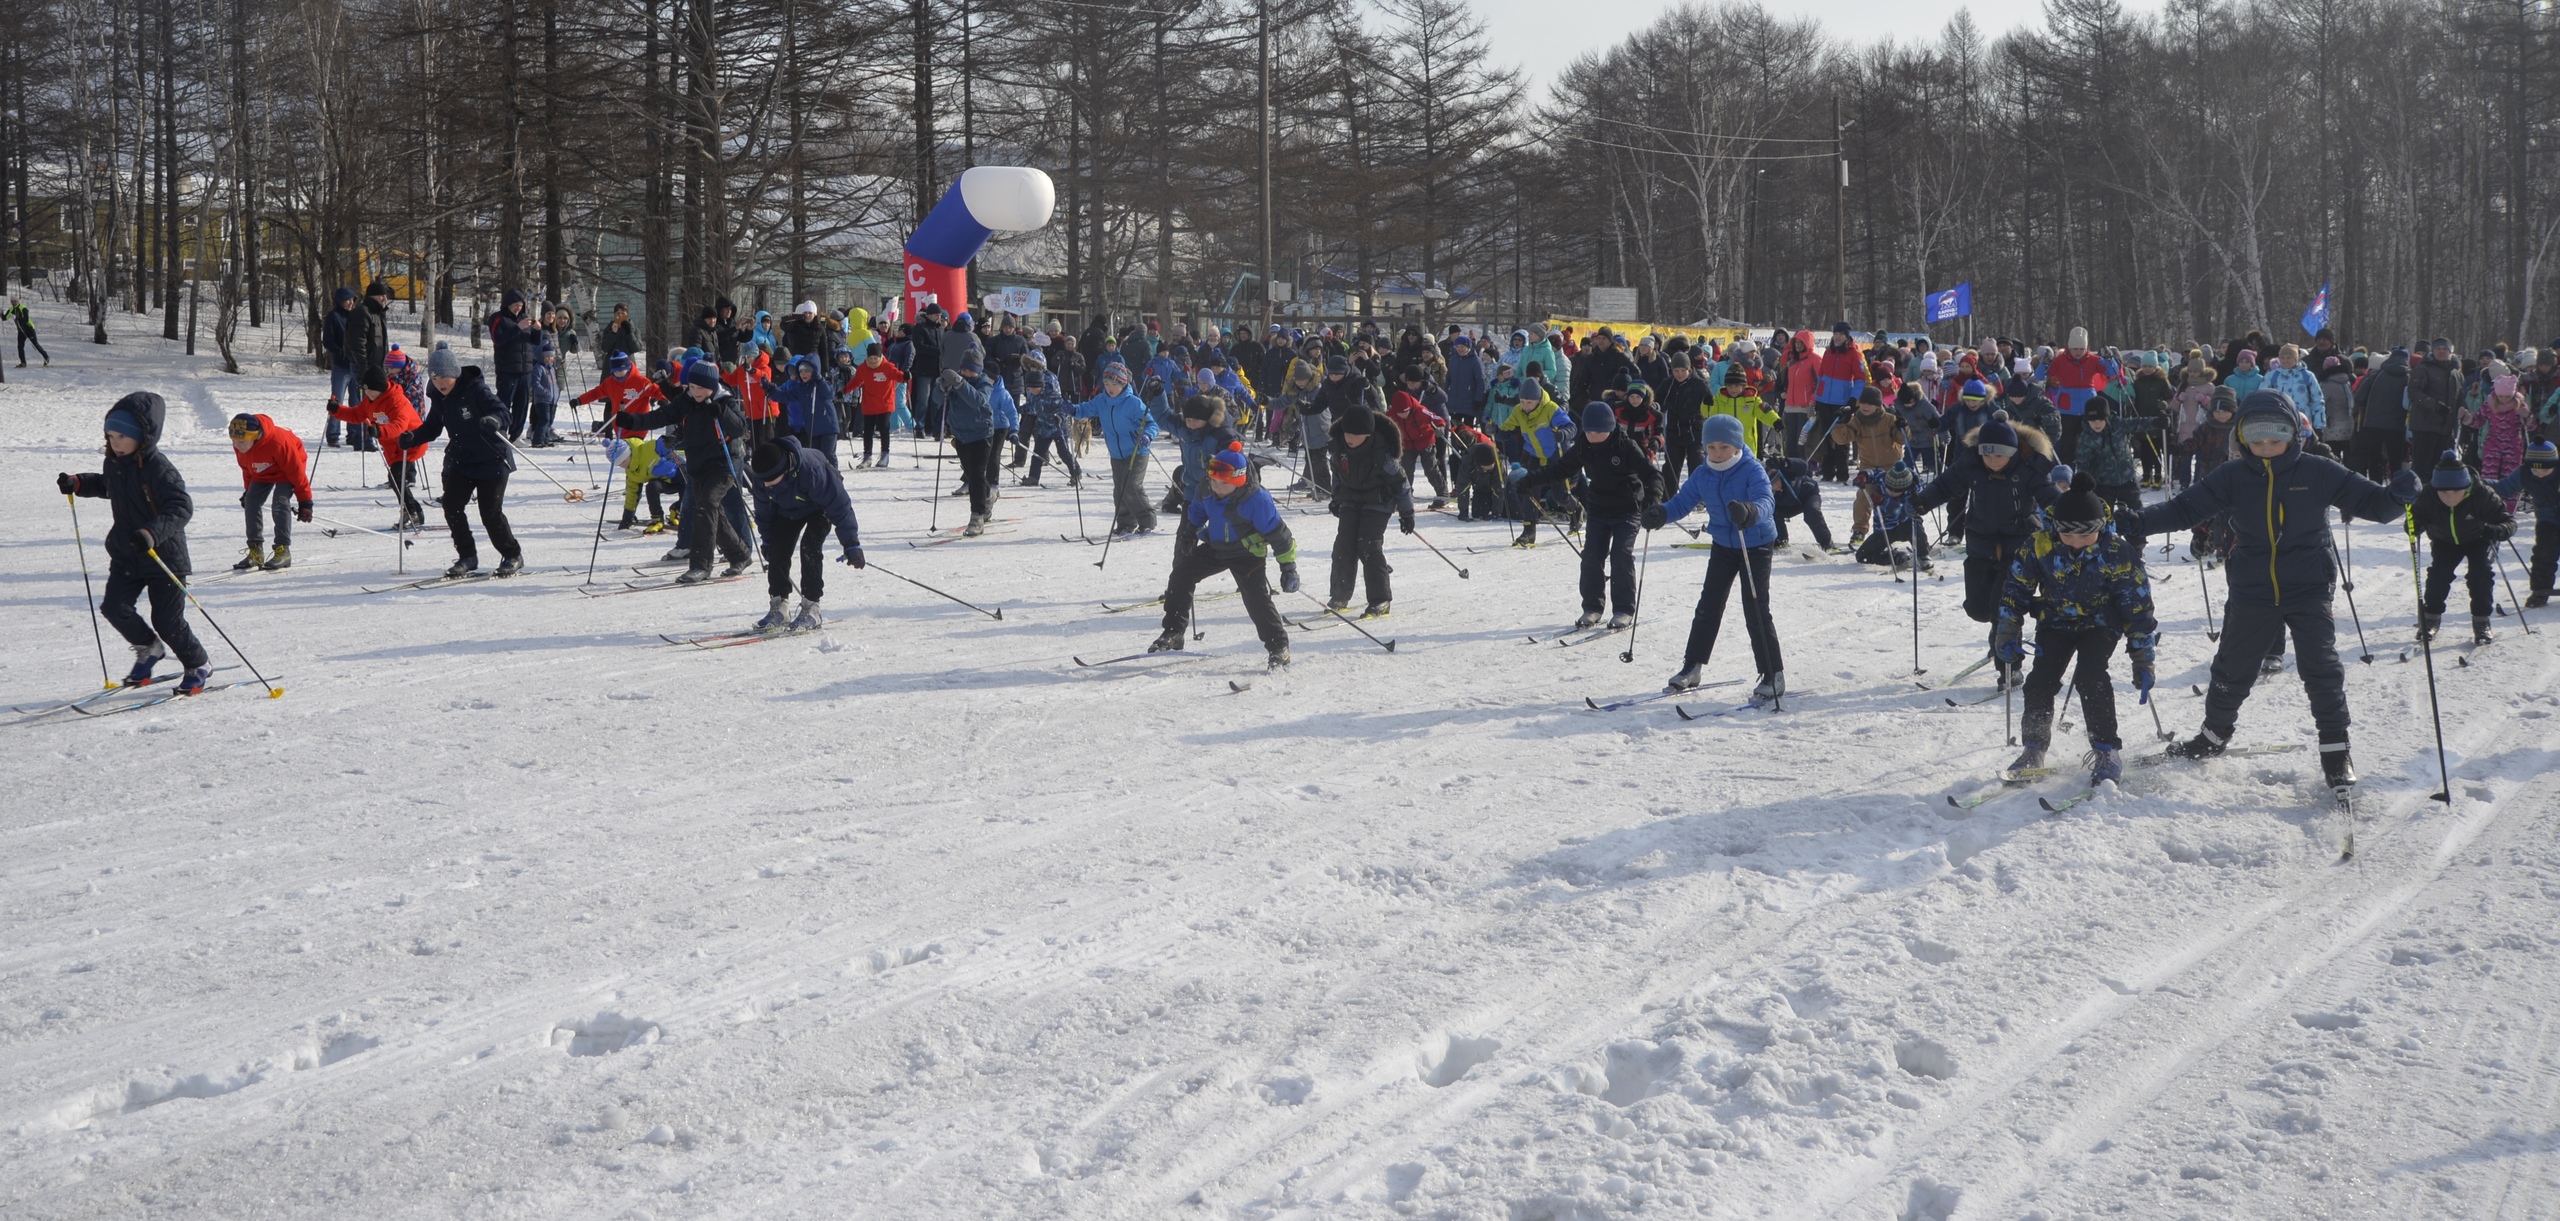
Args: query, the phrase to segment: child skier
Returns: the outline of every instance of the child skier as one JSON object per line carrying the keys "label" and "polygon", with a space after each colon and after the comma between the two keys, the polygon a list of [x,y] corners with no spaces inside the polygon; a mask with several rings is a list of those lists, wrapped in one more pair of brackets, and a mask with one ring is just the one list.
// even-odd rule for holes
{"label": "child skier", "polygon": [[[819,449],[805,446],[795,436],[785,435],[759,445],[752,454],[751,468],[757,530],[765,548],[769,601],[768,613],[753,626],[761,632],[786,627],[783,609],[792,592],[791,563],[795,550],[800,558],[800,604],[786,626],[792,631],[811,631],[821,626],[819,607],[823,594],[825,528],[832,522],[843,549],[842,561],[858,569],[866,567],[855,511],[831,457]],[[795,365],[805,361],[814,370],[814,357],[794,357]]]}
{"label": "child skier", "polygon": [[2055,698],[2071,670],[2095,756],[2089,784],[2118,780],[2122,771],[2114,692],[2107,665],[2120,641],[2126,648],[2134,687],[2146,700],[2154,682],[2157,623],[2140,544],[2119,534],[2110,524],[2110,506],[2097,492],[2094,478],[2083,471],[2050,509],[2050,527],[2039,531],[2005,578],[1993,648],[2005,667],[2017,668],[2025,660],[2024,620],[2037,616],[2036,659],[2026,679],[2021,753],[2009,768],[2012,776],[2041,769],[2052,737]]}
{"label": "child skier", "polygon": [[[887,359],[883,345],[874,344],[855,370],[847,392],[859,394],[863,455],[856,468],[875,467],[888,468],[893,420],[898,410],[898,393],[908,380],[905,372]],[[875,437],[878,445],[876,462],[873,449]]]}
{"label": "child skier", "polygon": [[[666,396],[656,383],[636,371],[629,353],[616,351],[607,358],[607,378],[574,399],[578,404],[602,401],[605,407],[593,430],[601,433],[611,428],[628,447],[630,456],[625,465],[624,509],[617,528],[635,529],[638,504],[657,458],[656,447],[647,428],[634,425],[633,421]],[[651,497],[651,526],[663,521],[657,500]]]}
{"label": "child skier", "polygon": [[[235,572],[258,567],[269,572],[291,567],[290,546],[293,522],[311,522],[315,503],[308,476],[306,452],[298,436],[262,415],[244,413],[233,416],[227,431],[245,484],[241,502],[246,516],[247,544],[243,558],[232,566]],[[271,512],[277,543],[272,557],[265,554],[263,512]],[[289,489],[293,494],[290,506],[284,493]]]}
{"label": "child skier", "polygon": [[1862,489],[1853,501],[1852,546],[1862,543],[1867,535],[1873,499],[1863,492],[1865,485],[1880,482],[1882,472],[1904,460],[1908,430],[1899,417],[1885,410],[1883,395],[1875,385],[1862,388],[1854,408],[1829,429],[1828,440],[1833,447],[1854,448],[1859,475],[1875,477],[1855,480]]}
{"label": "child skier", "polygon": [[507,578],[522,570],[522,555],[502,504],[506,485],[515,465],[505,433],[510,418],[507,407],[487,385],[478,366],[460,367],[458,355],[440,341],[429,357],[431,408],[424,423],[397,440],[399,447],[426,446],[441,434],[447,438],[440,502],[458,557],[444,575],[453,580],[476,574],[480,562],[464,508],[477,496],[482,522],[502,560],[494,575]]}
{"label": "child skier", "polygon": [[1636,613],[1635,541],[1643,511],[1663,501],[1662,477],[1639,442],[1623,427],[1607,402],[1595,402],[1583,409],[1583,440],[1552,464],[1520,481],[1527,493],[1564,485],[1577,474],[1585,481],[1577,497],[1589,510],[1580,579],[1581,613],[1574,626],[1579,631],[1600,622],[1604,576],[1613,613],[1608,625],[1612,631],[1632,627]]}
{"label": "child skier", "polygon": [[[111,563],[99,611],[132,646],[136,663],[123,682],[128,687],[152,683],[154,664],[174,650],[184,670],[178,690],[183,694],[200,694],[210,677],[209,656],[183,618],[187,596],[181,583],[192,571],[184,532],[192,514],[192,502],[178,469],[157,447],[167,412],[163,398],[140,391],[119,399],[106,416],[103,470],[95,473],[57,473],[57,488],[65,495],[110,499],[114,519],[102,542]],[[135,603],[147,591],[151,605],[149,622],[135,611]]]}
{"label": "child skier", "polygon": [[1835,551],[1832,535],[1822,509],[1820,483],[1812,475],[1810,464],[1801,458],[1772,456],[1765,465],[1775,509],[1776,546],[1788,546],[1787,519],[1802,516],[1817,545],[1827,554]]}
{"label": "child skier", "polygon": [[1656,529],[1701,508],[1707,513],[1712,547],[1681,670],[1666,685],[1672,691],[1696,690],[1719,633],[1723,609],[1738,575],[1743,583],[1742,611],[1760,680],[1752,696],[1760,702],[1784,696],[1783,662],[1771,612],[1769,580],[1771,549],[1776,537],[1771,493],[1765,469],[1745,448],[1741,423],[1729,415],[1708,418],[1701,427],[1707,465],[1692,473],[1667,504],[1646,507],[1641,520],[1646,529]]}
{"label": "child skier", "polygon": [[[1964,543],[1965,613],[1976,622],[1996,626],[2003,579],[2041,526],[2040,511],[2061,493],[2046,477],[2054,462],[2050,441],[2038,428],[2013,424],[2006,415],[1995,413],[1990,421],[1968,434],[1943,473],[1920,488],[1913,497],[1916,512],[1944,504],[1949,506],[1951,523],[1961,509]],[[2013,686],[2019,677],[2014,666],[2002,661],[1998,666],[2001,682]]]}
{"label": "child skier", "polygon": [[391,485],[402,504],[402,513],[395,530],[424,525],[424,514],[416,498],[417,463],[423,459],[427,447],[405,448],[397,443],[402,435],[420,425],[421,419],[402,382],[394,382],[383,369],[360,371],[357,402],[330,407],[331,419],[349,424],[355,434],[383,438],[380,448]]}
{"label": "child skier", "polygon": [[2082,431],[2075,456],[2077,470],[2090,476],[2100,495],[2115,505],[2139,509],[2141,505],[2140,475],[2134,448],[2135,439],[2157,429],[2163,421],[2156,417],[2119,419],[2111,400],[2104,396],[2089,398],[2081,422]]}
{"label": "child skier", "polygon": [[1910,463],[1905,460],[1881,471],[1861,470],[1855,481],[1863,502],[1872,506],[1874,529],[1857,549],[1855,558],[1863,564],[1890,564],[1897,574],[1909,566],[1929,571],[1929,543],[1926,527],[1912,503],[1918,479]]}
{"label": "child skier", "polygon": [[2493,567],[2496,548],[2514,534],[2515,522],[2500,496],[2475,477],[2456,449],[2441,454],[2428,483],[2432,494],[2419,496],[2408,509],[2410,532],[2425,536],[2431,553],[2419,615],[2419,637],[2434,639],[2446,606],[2455,569],[2468,563],[2467,580],[2474,642],[2488,642],[2494,603]]}
{"label": "child skier", "polygon": [[2528,570],[2529,582],[2525,608],[2536,609],[2546,606],[2554,585],[2555,566],[2560,566],[2560,447],[2547,440],[2537,440],[2525,450],[2524,465],[2496,483],[2493,489],[2509,500],[2521,495],[2532,500],[2535,514],[2535,537]]}
{"label": "child skier", "polygon": [[1751,385],[1745,367],[1737,362],[1726,366],[1721,385],[1706,408],[1706,414],[1727,416],[1737,419],[1742,427],[1745,449],[1756,456],[1766,452],[1761,447],[1763,427],[1773,428],[1781,422],[1779,414],[1766,408],[1759,391]]}
{"label": "child skier", "polygon": [[1067,470],[1067,488],[1080,486],[1081,470],[1071,445],[1075,415],[1073,405],[1065,396],[1058,378],[1048,370],[1045,359],[1036,351],[1025,354],[1022,364],[1026,398],[1021,408],[1025,427],[1032,439],[1029,470],[1018,486],[1039,488],[1042,469],[1054,449],[1056,461]]}
{"label": "child skier", "polygon": [[1332,511],[1339,520],[1331,558],[1329,609],[1347,609],[1356,577],[1364,584],[1367,598],[1362,618],[1382,617],[1390,613],[1392,592],[1383,546],[1388,517],[1395,516],[1403,533],[1413,533],[1415,509],[1399,455],[1398,430],[1365,407],[1354,405],[1335,412],[1328,451],[1333,465]]}
{"label": "child skier", "polygon": [[1271,598],[1263,563],[1266,556],[1279,560],[1282,591],[1294,593],[1301,589],[1294,538],[1267,490],[1250,482],[1251,464],[1240,443],[1233,443],[1206,462],[1205,495],[1193,498],[1185,510],[1185,529],[1197,537],[1198,545],[1176,561],[1168,579],[1160,636],[1149,646],[1149,653],[1183,650],[1197,584],[1208,575],[1223,569],[1232,575],[1273,669],[1286,666],[1291,659],[1286,627]]}
{"label": "child skier", "polygon": [[1666,423],[1663,412],[1654,401],[1651,388],[1645,381],[1637,380],[1629,383],[1616,410],[1618,431],[1636,444],[1650,461],[1658,461],[1663,451]]}
{"label": "child skier", "polygon": [[1458,519],[1462,521],[1487,520],[1506,515],[1506,507],[1503,503],[1503,487],[1506,477],[1498,448],[1491,437],[1470,423],[1460,422],[1453,428],[1452,442],[1461,452],[1458,468],[1451,473],[1455,487]]}

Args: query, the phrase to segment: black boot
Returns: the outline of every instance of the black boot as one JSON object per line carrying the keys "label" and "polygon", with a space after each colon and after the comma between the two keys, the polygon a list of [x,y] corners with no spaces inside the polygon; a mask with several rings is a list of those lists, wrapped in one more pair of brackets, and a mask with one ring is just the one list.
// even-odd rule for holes
{"label": "black boot", "polygon": [[2348,743],[2343,737],[2335,741],[2323,741],[2320,746],[2320,758],[2325,780],[2333,790],[2345,789],[2357,784],[2357,777],[2351,765]]}
{"label": "black boot", "polygon": [[1185,630],[1180,627],[1166,628],[1150,645],[1147,651],[1153,653],[1184,650],[1186,641]]}
{"label": "black boot", "polygon": [[2206,727],[2199,730],[2196,736],[2185,742],[2174,744],[2168,747],[2166,753],[2174,757],[2193,759],[2213,758],[2222,755],[2228,749],[2228,735]]}

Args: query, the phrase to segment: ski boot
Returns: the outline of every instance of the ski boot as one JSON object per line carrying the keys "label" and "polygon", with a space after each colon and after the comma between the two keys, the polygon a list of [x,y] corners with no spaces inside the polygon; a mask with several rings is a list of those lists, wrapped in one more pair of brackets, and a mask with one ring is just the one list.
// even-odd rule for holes
{"label": "ski boot", "polygon": [[1574,621],[1573,630],[1587,630],[1596,626],[1602,621],[1602,614],[1598,611],[1585,611]]}
{"label": "ski boot", "polygon": [[123,686],[130,687],[144,686],[152,681],[154,664],[167,656],[165,645],[155,638],[150,644],[131,646],[135,657],[135,664],[123,681]]}
{"label": "ski boot", "polygon": [[1632,613],[1621,612],[1614,615],[1608,620],[1607,627],[1613,631],[1620,631],[1630,629],[1635,624],[1635,617]]}
{"label": "ski boot", "polygon": [[729,562],[722,570],[721,575],[725,578],[733,578],[743,576],[752,569],[755,560],[750,556],[742,556]]}
{"label": "ski boot", "polygon": [[2417,636],[2422,641],[2433,641],[2440,625],[2441,613],[2426,611],[2422,609],[2419,614]]}
{"label": "ski boot", "polygon": [[661,557],[660,563],[688,562],[690,558],[689,548],[682,546],[677,546]]}
{"label": "ski boot", "polygon": [[1782,670],[1765,673],[1753,691],[1754,701],[1773,701],[1783,697],[1786,689]]}
{"label": "ski boot", "polygon": [[426,524],[422,508],[411,506],[405,509],[396,529],[406,529],[421,528]]}
{"label": "ski boot", "polygon": [[2013,779],[2040,772],[2045,769],[2047,749],[2044,745],[2030,741],[2024,744],[2022,751],[2003,772],[2003,779]]}
{"label": "ski boot", "polygon": [[986,519],[984,515],[972,514],[961,532],[963,537],[972,538],[980,537],[985,533]]}
{"label": "ski boot", "polygon": [[1391,613],[1391,603],[1383,601],[1368,603],[1358,617],[1365,620],[1388,617]]}
{"label": "ski boot", "polygon": [[955,490],[949,494],[952,497],[966,497],[970,491],[964,486]]}
{"label": "ski boot", "polygon": [[752,625],[754,631],[770,631],[784,627],[787,621],[784,611],[788,596],[774,596],[769,599],[769,608],[767,613]]}
{"label": "ski boot", "polygon": [[1017,481],[1015,487],[1020,488],[1039,488],[1043,486],[1036,478],[1026,477]]}
{"label": "ski boot", "polygon": [[1427,510],[1434,511],[1446,508],[1450,502],[1446,497],[1435,497],[1427,506]]}
{"label": "ski boot", "polygon": [[2099,784],[2118,781],[2123,771],[2120,748],[2106,745],[2096,745],[2094,749],[2095,758],[2090,771],[2089,784],[2092,788]]}
{"label": "ski boot", "polygon": [[1346,610],[1349,606],[1349,599],[1345,597],[1330,597],[1326,603],[1327,611],[1340,612]]}
{"label": "ski boot", "polygon": [[458,558],[444,573],[445,579],[457,579],[473,575],[480,565],[475,555],[466,554]]}
{"label": "ski boot", "polygon": [[819,599],[803,597],[788,627],[793,631],[815,631],[822,625],[822,619],[819,609]]}
{"label": "ski boot", "polygon": [[2550,595],[2550,590],[2537,589],[2529,592],[2523,605],[2528,609],[2542,609],[2547,605]]}
{"label": "ski boot", "polygon": [[245,548],[243,557],[231,567],[233,571],[245,571],[255,568],[263,568],[266,557],[263,548],[257,545],[252,545]]}
{"label": "ski boot", "polygon": [[202,693],[208,685],[211,669],[208,665],[186,669],[177,688],[178,695],[191,696]]}
{"label": "ski boot", "polygon": [[2352,766],[2348,744],[2345,740],[2320,743],[2320,759],[2325,781],[2334,792],[2342,792],[2358,783],[2358,778]]}
{"label": "ski boot", "polygon": [[2200,729],[2196,736],[2185,742],[2173,744],[2164,752],[2173,757],[2188,759],[2204,759],[2217,757],[2225,753],[2228,747],[2228,737],[2207,727]]}
{"label": "ski boot", "polygon": [[501,562],[493,572],[495,578],[504,578],[514,576],[523,570],[523,562],[520,554],[502,557]]}
{"label": "ski boot", "polygon": [[1286,639],[1269,646],[1267,652],[1267,669],[1277,671],[1285,668],[1291,663],[1291,653],[1290,646]]}
{"label": "ski boot", "polygon": [[1666,685],[1666,690],[1680,692],[1693,691],[1702,685],[1703,663],[1692,663],[1687,665],[1670,679]]}
{"label": "ski boot", "polygon": [[2472,621],[2473,640],[2474,644],[2485,644],[2491,641],[2492,635],[2490,628],[2491,620],[2488,616],[2475,616]]}
{"label": "ski boot", "polygon": [[1163,630],[1147,649],[1147,653],[1172,652],[1183,651],[1186,641],[1185,630],[1178,626]]}
{"label": "ski boot", "polygon": [[638,526],[636,511],[626,511],[614,527],[619,530],[632,530]]}
{"label": "ski boot", "polygon": [[695,585],[711,580],[712,573],[707,564],[697,567],[689,567],[686,571],[675,578],[675,583],[679,585]]}
{"label": "ski boot", "polygon": [[2261,659],[2259,669],[2262,677],[2273,677],[2280,676],[2284,671],[2285,662],[2281,655],[2268,655]]}

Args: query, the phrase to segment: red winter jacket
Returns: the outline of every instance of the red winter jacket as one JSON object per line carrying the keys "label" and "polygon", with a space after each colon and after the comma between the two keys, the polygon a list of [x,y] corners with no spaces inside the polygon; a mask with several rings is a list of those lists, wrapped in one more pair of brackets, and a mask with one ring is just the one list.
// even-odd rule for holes
{"label": "red winter jacket", "polygon": [[1808,330],[1798,330],[1792,337],[1783,360],[1782,368],[1785,376],[1784,406],[1787,411],[1808,412],[1814,404],[1819,387],[1819,369],[1822,354],[1814,347],[1814,335]]}
{"label": "red winter jacket", "polygon": [[884,358],[876,361],[867,360],[856,369],[850,386],[860,395],[861,415],[872,416],[893,414],[897,406],[897,388],[908,380],[907,375],[894,364]]}
{"label": "red winter jacket", "polygon": [[298,501],[307,502],[314,498],[309,480],[307,454],[297,435],[277,425],[267,415],[256,416],[261,432],[259,439],[246,451],[235,450],[235,457],[241,469],[244,485],[264,483],[291,485]]}
{"label": "red winter jacket", "polygon": [[374,426],[382,443],[380,448],[386,467],[404,461],[413,463],[423,460],[428,451],[428,444],[413,445],[404,454],[395,442],[402,436],[422,427],[423,421],[399,385],[391,383],[380,396],[331,409],[331,414],[342,422]]}
{"label": "red winter jacket", "polygon": [[[637,415],[646,411],[651,403],[665,401],[665,395],[652,380],[635,369],[620,376],[606,379],[590,390],[577,396],[574,402],[580,404],[604,401],[608,412],[618,419],[626,414]],[[618,426],[619,435],[625,440],[635,440],[648,435],[648,430]]]}
{"label": "red winter jacket", "polygon": [[2055,353],[2048,363],[2046,378],[2048,389],[2103,391],[2110,382],[2103,358],[2093,351],[2085,351],[2075,358],[2066,350]]}
{"label": "red winter jacket", "polygon": [[1438,440],[1440,427],[1446,420],[1432,412],[1411,394],[1398,389],[1392,396],[1387,414],[1397,427],[1404,453],[1417,453],[1430,448]]}

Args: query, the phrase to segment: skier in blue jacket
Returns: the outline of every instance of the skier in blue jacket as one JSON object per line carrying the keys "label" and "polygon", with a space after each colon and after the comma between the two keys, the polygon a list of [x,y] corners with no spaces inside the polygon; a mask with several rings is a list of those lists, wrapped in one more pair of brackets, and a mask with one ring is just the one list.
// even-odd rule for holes
{"label": "skier in blue jacket", "polygon": [[1701,424],[1707,464],[1693,471],[1666,503],[1643,509],[1643,525],[1654,530],[1702,508],[1708,515],[1708,535],[1714,543],[1684,656],[1684,666],[1668,683],[1669,690],[1686,691],[1701,686],[1703,666],[1710,659],[1726,604],[1737,575],[1743,580],[1742,611],[1760,681],[1753,693],[1756,700],[1772,700],[1784,695],[1783,661],[1771,611],[1769,582],[1771,550],[1776,538],[1775,509],[1765,468],[1746,451],[1740,419],[1732,416],[1712,416]]}
{"label": "skier in blue jacket", "polygon": [[2242,401],[2237,430],[2247,456],[2224,462],[2171,500],[2119,518],[2137,536],[2187,529],[2226,515],[2238,537],[2229,561],[2227,611],[2207,693],[2203,727],[2193,739],[2170,747],[2170,753],[2191,759],[2222,755],[2236,727],[2238,712],[2260,674],[2260,663],[2279,631],[2290,635],[2318,731],[2324,773],[2332,789],[2342,794],[2357,780],[2348,755],[2349,714],[2337,651],[2331,598],[2337,576],[2328,509],[2376,521],[2395,521],[2417,496],[2417,475],[2404,468],[2387,488],[2355,475],[2334,461],[2302,452],[2294,404],[2280,393],[2258,389]]}
{"label": "skier in blue jacket", "polygon": [[785,381],[775,389],[774,398],[782,407],[786,432],[800,441],[804,448],[823,455],[830,467],[837,463],[836,448],[842,425],[835,404],[835,393],[820,374],[817,358],[811,354],[792,357],[787,369]]}
{"label": "skier in blue jacket", "polygon": [[1265,557],[1279,560],[1283,592],[1299,592],[1301,585],[1293,536],[1268,492],[1250,479],[1251,463],[1240,442],[1231,442],[1226,449],[1211,456],[1204,466],[1204,494],[1194,498],[1185,510],[1185,530],[1196,535],[1199,544],[1175,561],[1165,593],[1161,635],[1150,646],[1149,653],[1183,649],[1198,582],[1221,569],[1232,574],[1273,669],[1286,666],[1291,658],[1286,627],[1272,600],[1264,566]]}
{"label": "skier in blue jacket", "polygon": [[765,549],[769,600],[769,612],[753,626],[764,632],[785,627],[783,608],[792,592],[791,561],[795,550],[801,562],[800,605],[788,624],[790,631],[814,630],[822,624],[818,608],[823,596],[824,540],[827,526],[832,523],[843,548],[842,561],[858,569],[866,566],[856,514],[833,461],[788,434],[756,447],[750,462],[757,528]]}
{"label": "skier in blue jacket", "polygon": [[1156,527],[1155,511],[1144,495],[1145,472],[1150,445],[1156,433],[1155,421],[1146,403],[1130,390],[1133,378],[1124,362],[1106,363],[1100,371],[1102,392],[1075,407],[1075,416],[1096,421],[1111,462],[1115,511],[1113,533],[1152,532]]}

